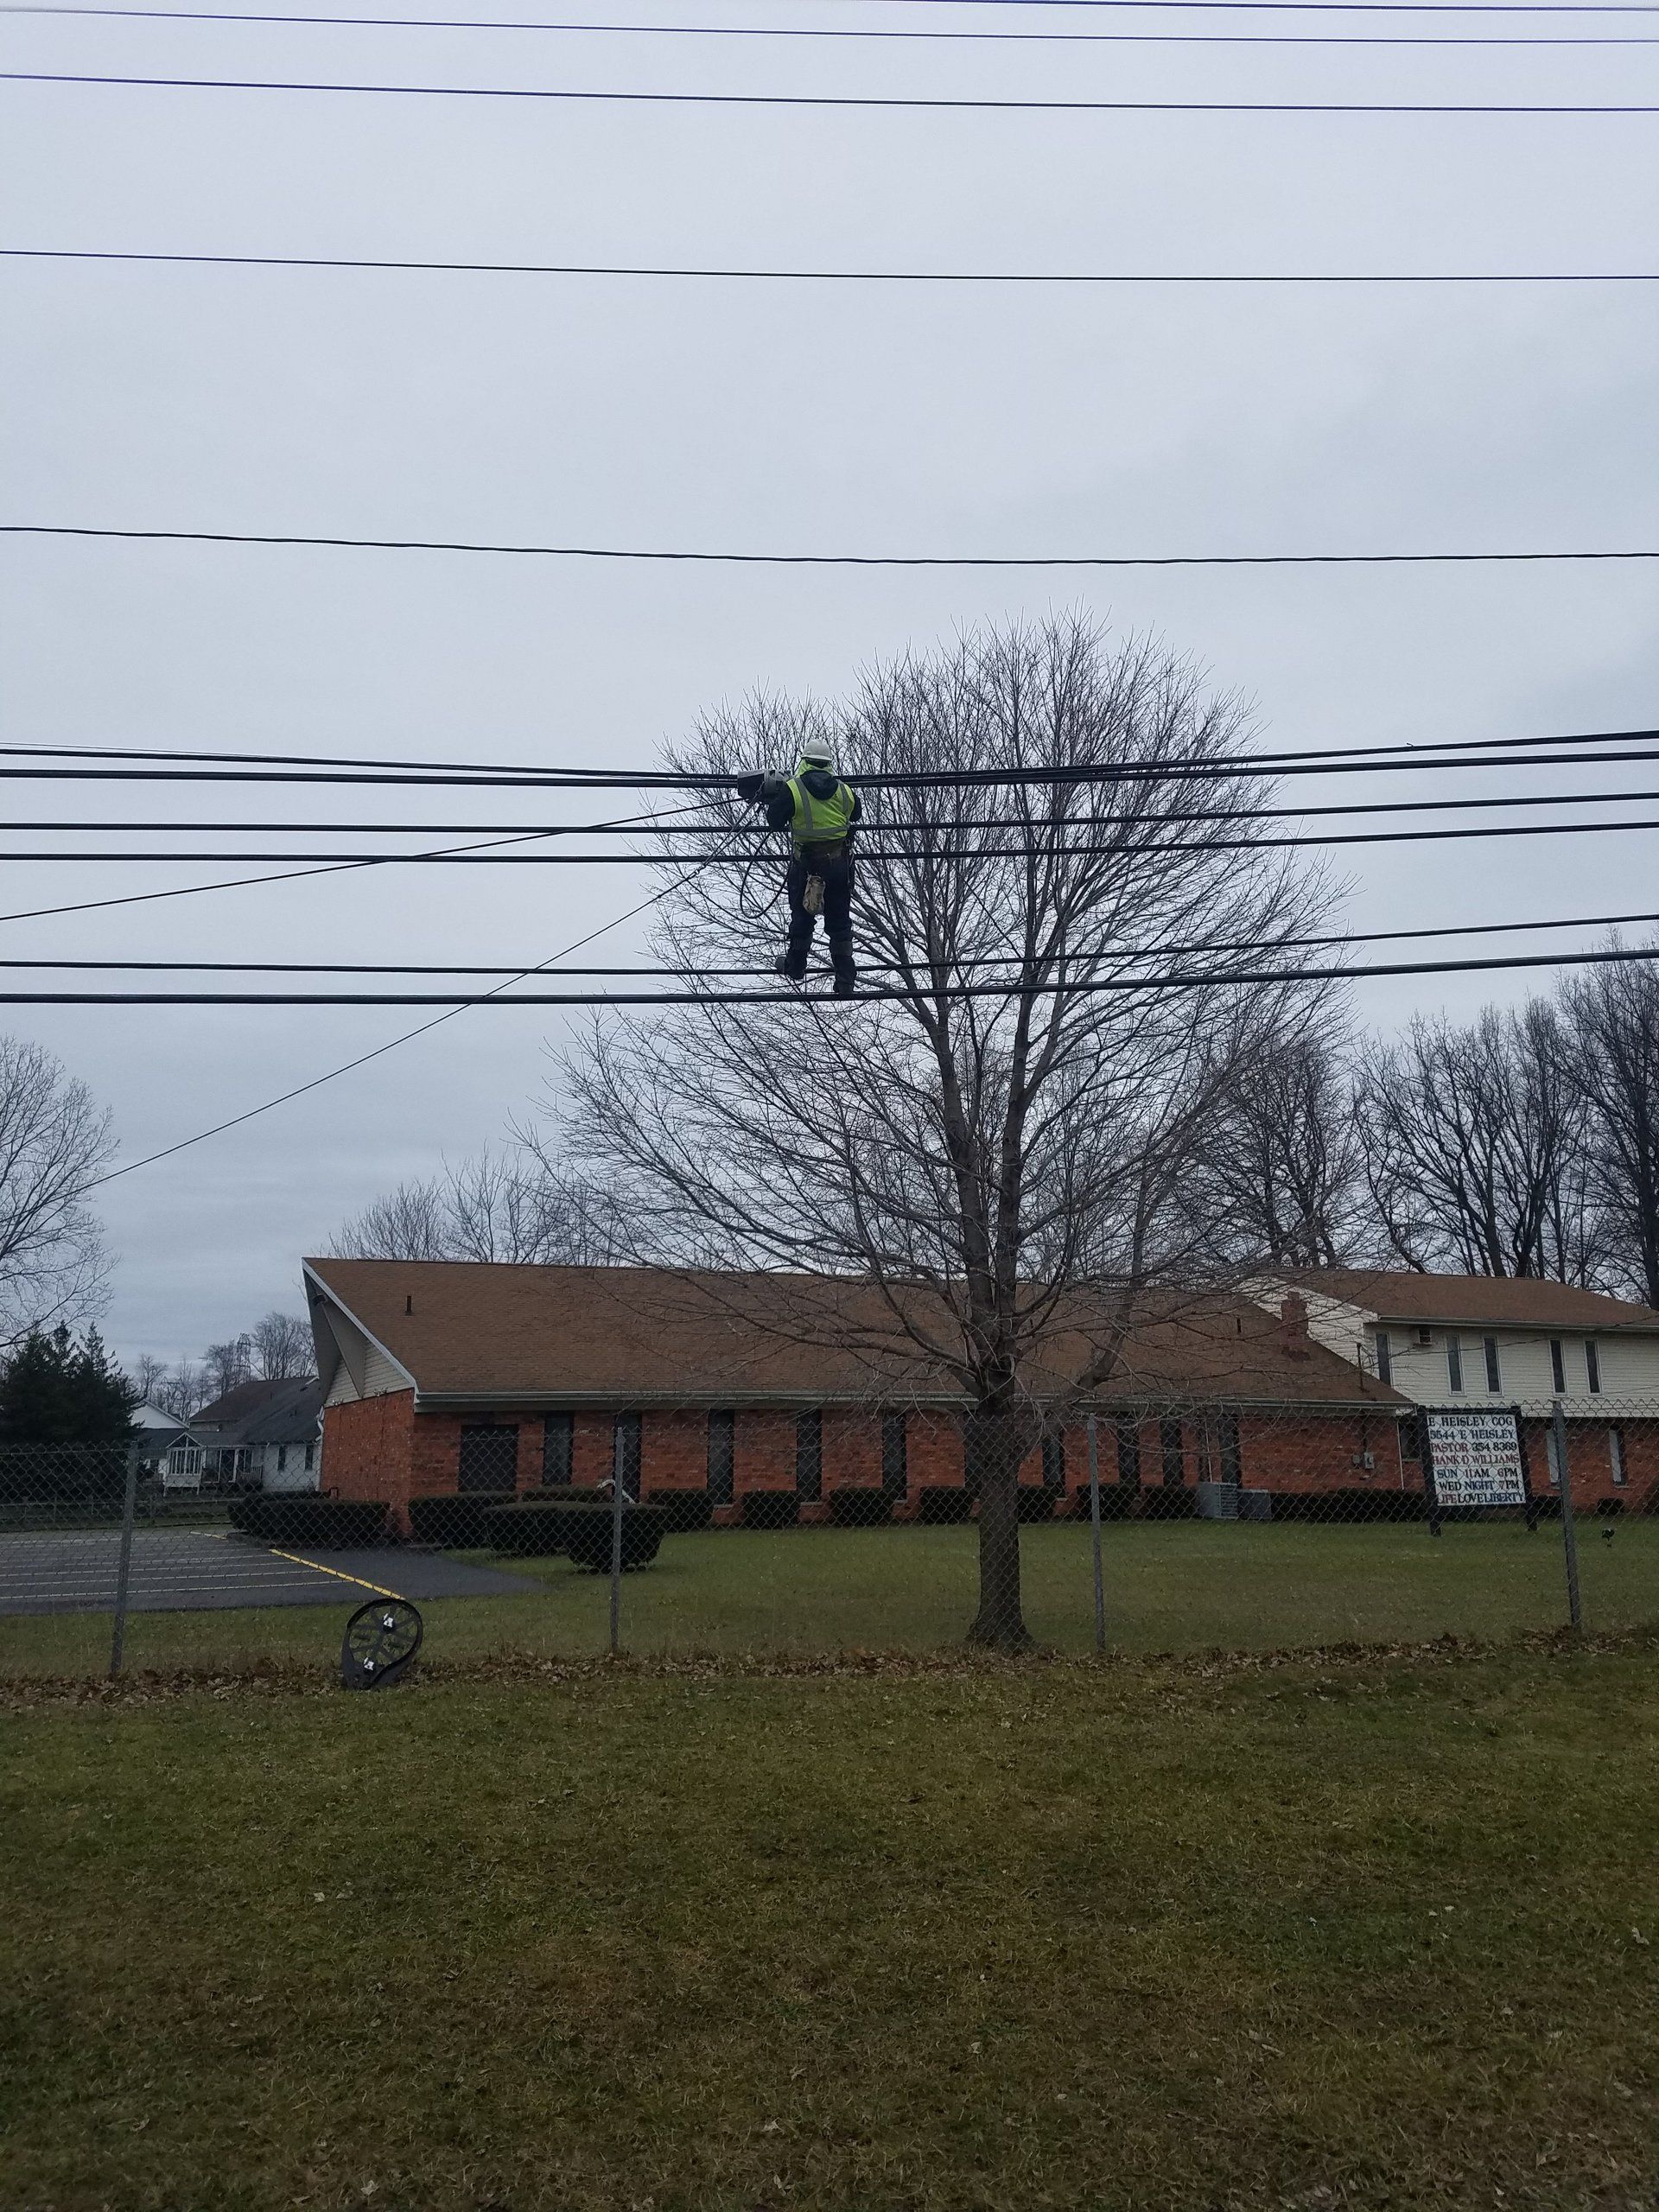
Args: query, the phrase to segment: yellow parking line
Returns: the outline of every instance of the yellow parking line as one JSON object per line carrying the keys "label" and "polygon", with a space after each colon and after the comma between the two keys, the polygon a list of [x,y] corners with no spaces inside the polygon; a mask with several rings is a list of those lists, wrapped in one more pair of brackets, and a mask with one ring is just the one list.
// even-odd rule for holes
{"label": "yellow parking line", "polygon": [[302,1556],[268,1548],[271,1555],[309,1568],[385,1598],[400,1600],[400,1593]]}

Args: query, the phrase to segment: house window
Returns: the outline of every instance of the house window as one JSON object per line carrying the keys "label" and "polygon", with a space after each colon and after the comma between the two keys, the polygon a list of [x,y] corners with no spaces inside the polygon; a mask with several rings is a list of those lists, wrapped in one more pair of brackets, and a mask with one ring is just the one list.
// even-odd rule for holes
{"label": "house window", "polygon": [[1165,1484],[1180,1485],[1185,1480],[1185,1455],[1182,1422],[1178,1419],[1166,1419],[1160,1422],[1160,1438],[1162,1479]]}
{"label": "house window", "polygon": [[1559,1486],[1562,1477],[1554,1426],[1551,1424],[1546,1427],[1545,1434],[1549,1481],[1552,1486]]}
{"label": "house window", "polygon": [[1497,1338],[1488,1335],[1484,1339],[1484,1346],[1486,1389],[1492,1393],[1499,1393],[1503,1389],[1498,1343]]}
{"label": "house window", "polygon": [[304,1471],[308,1472],[314,1471],[315,1461],[315,1443],[308,1441],[305,1446],[303,1461]]}
{"label": "house window", "polygon": [[491,1424],[463,1424],[460,1437],[457,1488],[460,1492],[512,1492],[517,1489],[518,1425]]}
{"label": "house window", "polygon": [[1398,1426],[1400,1453],[1402,1460],[1421,1462],[1422,1456],[1422,1430],[1419,1416],[1413,1414],[1401,1418]]}
{"label": "house window", "polygon": [[637,1413],[624,1413],[614,1415],[613,1446],[613,1480],[620,1485],[626,1500],[637,1501],[640,1493],[641,1469],[641,1416]]}
{"label": "house window", "polygon": [[547,1414],[543,1426],[542,1479],[544,1485],[566,1486],[573,1482],[574,1454],[574,1415],[569,1412]]}
{"label": "house window", "polygon": [[1621,1427],[1615,1426],[1608,1429],[1608,1440],[1611,1480],[1615,1487],[1623,1487],[1626,1481],[1626,1461],[1624,1433]]}
{"label": "house window", "polygon": [[287,1464],[288,1448],[287,1445],[278,1445],[276,1452],[276,1471],[280,1473],[285,1471]]}
{"label": "house window", "polygon": [[734,1412],[728,1409],[710,1410],[708,1420],[707,1484],[711,1505],[721,1506],[732,1504],[734,1492]]}
{"label": "house window", "polygon": [[1236,1485],[1242,1482],[1242,1458],[1239,1419],[1236,1408],[1224,1407],[1219,1414],[1219,1465],[1221,1480],[1224,1483]]}
{"label": "house window", "polygon": [[1065,1478],[1065,1453],[1064,1434],[1057,1433],[1045,1435],[1042,1440],[1042,1479],[1045,1488],[1064,1489]]}
{"label": "house window", "polygon": [[1416,1343],[1420,1348],[1427,1349],[1432,1347],[1433,1338],[1432,1328],[1427,1325],[1418,1325],[1416,1332]]}
{"label": "house window", "polygon": [[1586,1340],[1585,1349],[1588,1388],[1591,1393],[1599,1393],[1602,1388],[1599,1350],[1597,1344],[1592,1340]]}
{"label": "house window", "polygon": [[1390,1382],[1392,1378],[1392,1350],[1389,1332],[1378,1329],[1376,1335],[1376,1370],[1378,1376],[1385,1384]]}
{"label": "house window", "polygon": [[1551,1340],[1549,1344],[1554,1391],[1558,1395],[1563,1394],[1566,1390],[1563,1346],[1560,1340]]}
{"label": "house window", "polygon": [[1132,1414],[1122,1414],[1114,1418],[1114,1431],[1118,1482],[1138,1489],[1141,1478],[1140,1433],[1139,1424]]}
{"label": "house window", "polygon": [[1464,1386],[1461,1341],[1459,1336],[1453,1333],[1448,1335],[1446,1341],[1448,1382],[1448,1389],[1454,1393],[1462,1393]]}
{"label": "house window", "polygon": [[881,1420],[881,1476],[883,1491],[891,1497],[901,1499],[906,1496],[908,1488],[906,1415],[900,1412],[885,1414]]}
{"label": "house window", "polygon": [[798,1415],[796,1446],[796,1486],[798,1497],[804,1502],[817,1502],[822,1497],[823,1464],[823,1418],[821,1411],[815,1410]]}

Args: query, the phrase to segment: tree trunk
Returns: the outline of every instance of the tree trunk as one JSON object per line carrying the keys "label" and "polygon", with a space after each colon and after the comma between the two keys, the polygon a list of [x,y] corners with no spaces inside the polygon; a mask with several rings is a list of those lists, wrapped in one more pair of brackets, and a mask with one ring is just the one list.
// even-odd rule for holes
{"label": "tree trunk", "polygon": [[1009,1653],[1031,1649],[1034,1642],[1024,1621],[1021,1604],[1020,1542],[1017,1492],[1018,1468],[1032,1442],[1031,1424],[1020,1416],[992,1412],[969,1414],[964,1424],[964,1474],[979,1503],[980,1607],[968,1635],[970,1643]]}

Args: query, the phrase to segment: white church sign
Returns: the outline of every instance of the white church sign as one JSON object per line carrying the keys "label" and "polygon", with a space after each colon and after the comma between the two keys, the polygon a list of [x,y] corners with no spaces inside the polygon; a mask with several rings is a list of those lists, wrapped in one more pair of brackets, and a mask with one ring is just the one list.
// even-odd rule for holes
{"label": "white church sign", "polygon": [[1425,1414],[1438,1505],[1445,1508],[1519,1505],[1526,1503],[1527,1491],[1516,1417],[1510,1411],[1491,1412],[1429,1410]]}

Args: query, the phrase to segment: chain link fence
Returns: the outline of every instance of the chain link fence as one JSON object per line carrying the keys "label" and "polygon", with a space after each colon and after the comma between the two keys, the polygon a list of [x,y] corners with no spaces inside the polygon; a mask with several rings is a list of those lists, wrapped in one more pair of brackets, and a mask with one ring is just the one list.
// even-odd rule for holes
{"label": "chain link fence", "polygon": [[353,1470],[353,1493],[262,1493],[185,1452],[151,1464],[122,1445],[0,1447],[0,1667],[11,1675],[89,1675],[122,1666],[243,1669],[273,1658],[329,1659],[350,1611],[371,1599],[400,1596],[423,1610],[428,1656],[840,1658],[963,1649],[1146,1653],[1396,1643],[1576,1626],[1629,1629],[1659,1619],[1659,1420],[1645,1402],[1611,1400],[1587,1416],[1547,1402],[1478,1411],[1318,1414],[1212,1405],[1102,1406],[1046,1423],[1030,1413],[973,1422],[930,1408],[626,1408],[451,1421],[410,1467],[372,1461]]}

